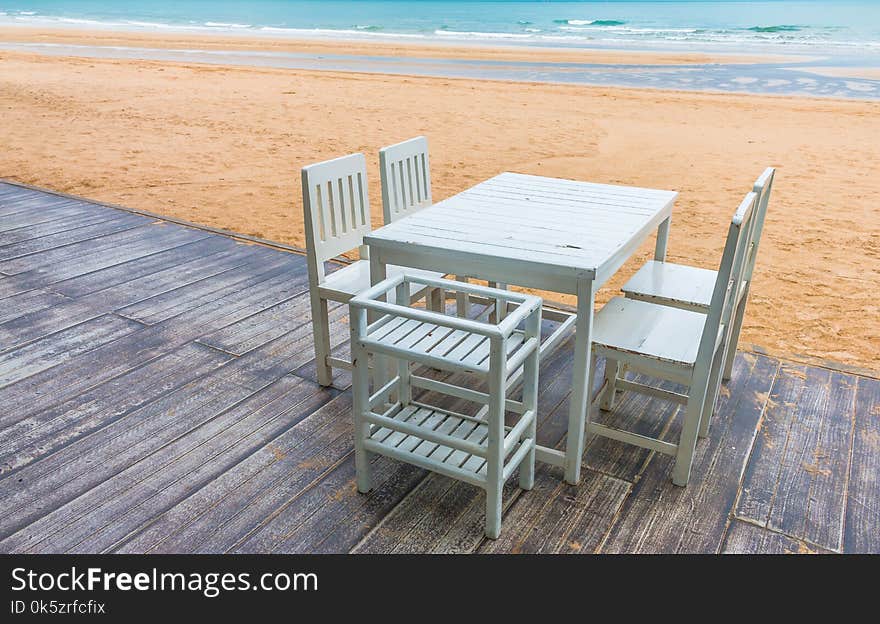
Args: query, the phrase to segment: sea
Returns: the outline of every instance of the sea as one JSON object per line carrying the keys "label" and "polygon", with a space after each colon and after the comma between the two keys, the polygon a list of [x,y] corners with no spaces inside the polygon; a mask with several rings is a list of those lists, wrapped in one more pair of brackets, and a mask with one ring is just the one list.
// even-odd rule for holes
{"label": "sea", "polygon": [[[551,63],[493,63],[461,60],[413,60],[364,56],[297,54],[293,53],[155,49],[4,42],[0,37],[0,49],[25,49],[46,54],[245,64],[293,68],[431,75],[451,77],[537,81],[695,90],[709,90],[880,99],[880,0],[611,0],[607,1],[413,0],[155,0],[146,3],[115,0],[0,0],[0,25],[135,31],[151,33],[189,33],[298,39],[309,38],[465,44],[470,46],[499,45],[658,51],[778,55],[781,60],[750,65],[718,63],[670,68],[630,65],[618,67]],[[839,68],[871,68],[871,73],[842,73]]]}
{"label": "sea", "polygon": [[173,31],[301,37],[308,36],[494,43],[498,42],[558,46],[729,49],[826,50],[835,48],[857,50],[880,49],[880,0],[815,0],[723,1],[701,0],[609,1],[381,0],[157,0],[146,2],[115,0],[0,0],[0,25],[26,25],[158,31]]}

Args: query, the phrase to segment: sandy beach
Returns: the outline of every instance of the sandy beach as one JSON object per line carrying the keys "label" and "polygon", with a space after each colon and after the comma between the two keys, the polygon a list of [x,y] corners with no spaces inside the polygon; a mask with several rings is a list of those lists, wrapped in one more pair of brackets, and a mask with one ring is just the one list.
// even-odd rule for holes
{"label": "sandy beach", "polygon": [[[58,58],[0,50],[0,177],[121,204],[299,246],[304,244],[298,170],[305,164],[360,150],[368,156],[374,225],[381,225],[377,151],[382,146],[424,133],[430,139],[434,196],[438,201],[504,170],[602,182],[678,190],[669,249],[669,260],[714,268],[719,260],[727,219],[765,166],[779,168],[742,339],[777,355],[836,361],[880,371],[880,212],[876,209],[880,190],[880,106],[878,102],[699,93],[197,65],[151,61]],[[199,40],[200,47],[285,45],[292,51],[324,46],[338,54],[418,54],[464,58],[516,58],[523,50],[451,47],[411,50],[408,46],[356,43]],[[52,41],[55,36],[71,43],[177,46],[181,39],[112,33],[44,33],[14,29],[0,32],[0,40]],[[605,302],[651,253],[652,241],[599,294]],[[674,54],[640,56],[638,62],[670,64],[713,61]],[[627,53],[601,52],[583,62],[610,63],[633,62]],[[527,51],[528,57],[568,58],[575,52]]]}

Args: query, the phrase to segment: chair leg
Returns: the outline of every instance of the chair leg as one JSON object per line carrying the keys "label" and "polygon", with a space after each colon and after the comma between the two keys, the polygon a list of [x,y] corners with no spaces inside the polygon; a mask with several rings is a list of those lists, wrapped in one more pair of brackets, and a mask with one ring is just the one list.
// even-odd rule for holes
{"label": "chair leg", "polygon": [[585,426],[587,437],[588,437],[591,420],[593,405],[593,388],[595,381],[596,368],[598,359],[597,355],[594,352],[591,356],[587,378],[587,384],[586,388],[587,398],[587,408],[585,418]]}
{"label": "chair leg", "polygon": [[353,374],[352,386],[356,480],[357,490],[362,493],[368,493],[372,488],[372,482],[370,454],[364,447],[364,443],[370,434],[370,423],[363,418],[364,413],[369,409],[369,375],[368,356],[365,350],[356,346],[355,331],[352,330],[352,352]]}
{"label": "chair leg", "polygon": [[620,374],[620,363],[616,360],[606,358],[605,367],[605,385],[600,402],[600,409],[604,411],[609,411],[613,409],[616,390],[616,383]]}
{"label": "chair leg", "polygon": [[445,308],[444,293],[443,289],[439,288],[433,288],[430,290],[429,301],[429,309],[436,312],[443,313]]}
{"label": "chair leg", "polygon": [[[519,485],[521,489],[528,491],[534,488],[535,472],[535,449],[533,443],[531,451],[523,458],[519,468]],[[533,436],[531,440],[535,440]]]}
{"label": "chair leg", "polygon": [[533,415],[531,423],[521,437],[521,440],[530,439],[531,449],[522,460],[519,469],[519,485],[521,489],[529,491],[534,487],[535,473],[535,466],[536,450],[535,452],[537,418]]}
{"label": "chair leg", "polygon": [[502,502],[503,482],[497,478],[496,482],[487,484],[486,517],[485,535],[490,539],[496,539],[500,536],[502,513]]}
{"label": "chair leg", "polygon": [[734,318],[728,339],[727,346],[727,352],[724,366],[722,379],[727,382],[731,379],[733,367],[744,316],[747,301],[749,293],[749,286],[748,283],[739,303],[734,310]]}
{"label": "chair leg", "polygon": [[311,293],[311,307],[313,338],[318,383],[322,386],[330,386],[332,382],[332,369],[328,362],[330,354],[330,343],[328,309],[327,300],[320,297],[315,293]]}
{"label": "chair leg", "polygon": [[686,405],[686,410],[681,434],[678,445],[672,479],[675,485],[684,486],[688,484],[704,402],[706,398],[707,380],[704,375],[702,382],[690,387],[690,397]]}
{"label": "chair leg", "polygon": [[721,383],[721,372],[722,364],[725,358],[725,355],[720,348],[713,360],[705,399],[703,403],[703,408],[700,421],[699,438],[707,438]]}
{"label": "chair leg", "polygon": [[[506,303],[496,298],[493,310],[489,316],[489,323],[497,323],[504,319],[506,315]],[[507,285],[499,282],[488,282],[488,286],[492,288],[498,288],[503,290],[507,290]]]}
{"label": "chair leg", "polygon": [[[470,312],[470,300],[467,293],[460,292],[456,292],[456,312],[458,317],[465,318],[469,316]],[[467,283],[469,279],[465,276],[455,276],[456,281]]]}

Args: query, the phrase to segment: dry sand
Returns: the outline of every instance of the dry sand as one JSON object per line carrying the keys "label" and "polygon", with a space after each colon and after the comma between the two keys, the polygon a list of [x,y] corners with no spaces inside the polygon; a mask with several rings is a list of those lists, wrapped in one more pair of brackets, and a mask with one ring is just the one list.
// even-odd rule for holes
{"label": "dry sand", "polygon": [[[715,268],[730,215],[765,165],[778,170],[744,330],[743,343],[760,345],[775,354],[841,361],[853,366],[880,369],[880,220],[876,204],[880,195],[880,103],[653,91],[191,65],[155,62],[53,58],[0,51],[0,176],[302,246],[303,238],[298,168],[306,164],[360,150],[368,156],[374,224],[381,224],[376,152],[382,146],[423,133],[430,138],[435,199],[441,199],[505,170],[603,182],[680,190],[674,214],[668,259]],[[651,241],[599,295],[605,301],[651,253]]]}

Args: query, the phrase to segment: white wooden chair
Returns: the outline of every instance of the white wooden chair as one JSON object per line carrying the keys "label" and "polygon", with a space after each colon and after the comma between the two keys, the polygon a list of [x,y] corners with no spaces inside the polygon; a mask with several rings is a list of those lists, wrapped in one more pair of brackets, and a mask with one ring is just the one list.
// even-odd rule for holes
{"label": "white wooden chair", "polygon": [[[380,149],[379,153],[384,223],[388,224],[424,208],[432,205],[430,162],[427,137],[420,136]],[[457,306],[460,316],[465,317],[470,313],[470,297],[465,293],[458,293]],[[504,308],[499,300],[496,304],[498,318],[493,311],[492,319],[503,318]],[[506,284],[489,282],[489,287],[506,289]],[[468,281],[466,276],[457,276],[458,281]]]}
{"label": "white wooden chair", "polygon": [[[318,382],[326,387],[332,383],[332,367],[351,368],[351,362],[331,356],[328,314],[328,301],[346,303],[355,295],[370,287],[369,261],[361,259],[327,274],[324,263],[354,248],[359,248],[361,258],[367,258],[367,249],[363,244],[363,237],[371,228],[365,156],[358,153],[307,166],[302,169],[302,189],[313,330]],[[427,294],[423,289],[411,292],[411,297],[418,298]],[[400,273],[401,267],[388,266],[389,275]],[[412,273],[436,276],[434,272],[408,270]],[[432,306],[440,305],[436,299],[431,302]]]}
{"label": "white wooden chair", "polygon": [[380,149],[379,156],[384,222],[388,224],[432,204],[430,165],[427,139],[423,135]]}
{"label": "white wooden chair", "polygon": [[593,333],[594,357],[590,372],[590,384],[595,370],[595,357],[602,354],[616,369],[620,363],[631,371],[687,385],[687,395],[619,378],[616,371],[606,375],[606,383],[598,398],[604,408],[612,408],[615,389],[636,391],[678,402],[686,406],[678,443],[672,443],[613,428],[588,420],[588,432],[675,456],[673,483],[685,486],[689,479],[697,437],[707,435],[720,384],[721,370],[725,358],[731,319],[744,272],[750,233],[758,195],[751,191],[743,201],[732,219],[707,313],[656,304],[636,299],[615,296],[595,317]]}
{"label": "white wooden chair", "polygon": [[[485,535],[495,540],[500,534],[503,484],[518,468],[520,487],[529,491],[534,483],[540,333],[542,301],[537,297],[440,279],[397,274],[350,300],[353,363],[353,406],[355,426],[355,457],[358,491],[367,492],[371,489],[370,454],[379,454],[470,483],[487,491]],[[382,299],[404,300],[406,293],[419,288],[441,288],[503,302],[509,308],[506,318],[496,324],[487,320],[489,307],[474,320],[387,302]],[[396,376],[371,390],[368,363],[370,355],[396,359]],[[418,374],[423,366],[463,375],[453,379],[472,379],[488,386],[488,392]],[[458,399],[455,411],[425,402],[442,396]],[[507,394],[522,380],[522,400],[516,401]],[[413,389],[431,391],[414,399]],[[376,318],[368,324],[368,314]]]}
{"label": "white wooden chair", "polygon": [[[708,311],[717,276],[717,271],[660,261],[648,261],[622,288],[626,297],[704,313]],[[754,184],[753,191],[759,196],[752,228],[748,234],[748,254],[741,288],[737,296],[729,339],[728,352],[723,371],[723,380],[730,379],[753,274],[757,253],[776,169],[767,168]]]}

